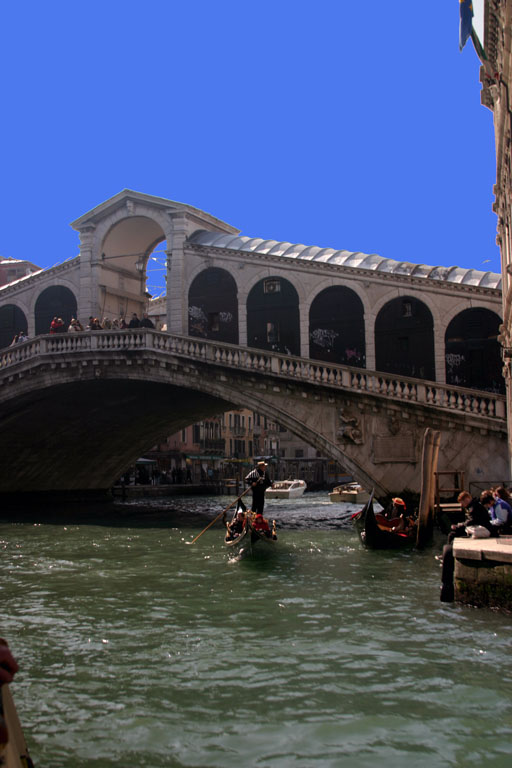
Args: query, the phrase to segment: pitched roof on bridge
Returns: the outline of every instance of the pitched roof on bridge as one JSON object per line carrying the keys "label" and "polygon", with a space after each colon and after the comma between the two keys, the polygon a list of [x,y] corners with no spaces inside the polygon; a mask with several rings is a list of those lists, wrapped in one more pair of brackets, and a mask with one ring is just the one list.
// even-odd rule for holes
{"label": "pitched roof on bridge", "polygon": [[501,290],[501,274],[481,271],[456,266],[448,267],[417,264],[384,258],[376,254],[371,254],[296,244],[229,234],[223,234],[199,229],[187,239],[189,243],[246,252],[251,252],[319,262],[359,269],[434,280]]}

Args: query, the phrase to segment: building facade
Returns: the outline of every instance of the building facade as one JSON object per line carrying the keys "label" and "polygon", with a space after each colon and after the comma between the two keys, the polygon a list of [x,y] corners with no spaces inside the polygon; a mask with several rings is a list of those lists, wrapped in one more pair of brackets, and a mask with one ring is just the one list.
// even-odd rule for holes
{"label": "building facade", "polygon": [[494,210],[497,215],[497,243],[500,249],[502,272],[502,322],[499,338],[502,344],[503,374],[506,386],[509,458],[512,462],[512,0],[486,0],[484,14],[484,31],[483,50],[476,44],[476,48],[482,62],[480,78],[482,84],[481,103],[493,111],[497,163]]}

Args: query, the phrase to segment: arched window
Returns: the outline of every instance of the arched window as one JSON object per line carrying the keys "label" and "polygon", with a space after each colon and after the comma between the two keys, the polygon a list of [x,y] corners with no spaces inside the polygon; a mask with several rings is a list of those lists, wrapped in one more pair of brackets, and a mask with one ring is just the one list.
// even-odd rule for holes
{"label": "arched window", "polygon": [[310,308],[309,319],[310,358],[360,367],[366,367],[365,348],[364,308],[359,296],[352,290],[343,286],[332,286],[321,291],[315,298]]}
{"label": "arched window", "polygon": [[295,288],[288,280],[280,277],[268,277],[257,283],[250,291],[247,302],[247,330],[248,346],[280,352],[287,354],[300,355],[299,297]]}
{"label": "arched window", "polygon": [[26,317],[22,310],[13,304],[8,304],[0,307],[0,347],[5,347],[10,345],[17,334],[22,330],[26,335],[28,328]]}
{"label": "arched window", "polygon": [[435,380],[435,367],[433,317],[428,307],[421,300],[406,296],[391,300],[381,309],[376,319],[375,328],[376,366],[378,371],[390,372],[399,375],[431,380]]}
{"label": "arched window", "polygon": [[208,268],[199,274],[193,281],[189,290],[188,310],[189,318],[189,335],[238,344],[238,311],[237,288],[235,280],[226,270],[218,268]]}
{"label": "arched window", "polygon": [[42,291],[37,300],[35,306],[35,335],[49,333],[51,322],[54,316],[62,318],[65,326],[67,328],[72,317],[77,315],[77,303],[74,294],[67,287],[61,286],[51,286]]}
{"label": "arched window", "polygon": [[448,384],[484,390],[503,394],[505,389],[499,343],[497,339],[501,319],[496,313],[484,308],[470,308],[459,313],[450,323],[446,331],[445,338],[446,379]]}

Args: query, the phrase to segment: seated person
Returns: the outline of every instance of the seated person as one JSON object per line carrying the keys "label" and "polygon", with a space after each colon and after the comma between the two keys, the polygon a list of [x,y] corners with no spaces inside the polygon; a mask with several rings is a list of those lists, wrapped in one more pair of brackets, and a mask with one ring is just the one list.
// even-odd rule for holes
{"label": "seated person", "polygon": [[227,526],[229,538],[236,538],[241,534],[244,529],[245,521],[245,513],[243,510],[239,510],[236,515],[235,519]]}
{"label": "seated person", "polygon": [[462,491],[458,496],[457,500],[459,501],[465,514],[465,521],[451,525],[451,531],[448,536],[448,543],[452,543],[454,538],[467,536],[466,526],[482,526],[488,530],[491,535],[497,535],[491,522],[489,512],[487,508],[476,498],[472,498],[470,493],[466,491]]}
{"label": "seated person", "polygon": [[254,530],[265,535],[265,536],[270,537],[271,533],[270,527],[267,519],[263,517],[262,512],[257,512],[252,522],[252,526]]}
{"label": "seated person", "polygon": [[494,504],[491,510],[491,521],[493,525],[497,526],[498,530],[502,532],[512,532],[512,508],[510,496],[507,490],[502,485],[494,490],[493,494],[494,500]]}
{"label": "seated person", "polygon": [[392,530],[396,532],[408,532],[415,525],[415,521],[411,513],[407,510],[405,502],[399,497],[393,498],[392,517],[393,520],[398,517],[399,522],[392,527]]}

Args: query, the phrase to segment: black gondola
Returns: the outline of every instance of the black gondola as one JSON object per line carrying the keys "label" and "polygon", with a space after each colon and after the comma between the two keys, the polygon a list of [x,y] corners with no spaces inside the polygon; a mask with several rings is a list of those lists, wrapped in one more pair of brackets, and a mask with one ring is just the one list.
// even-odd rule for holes
{"label": "black gondola", "polygon": [[393,530],[400,522],[399,518],[393,519],[389,519],[380,514],[375,514],[373,508],[373,490],[370,498],[364,507],[352,517],[353,522],[359,535],[361,542],[366,546],[373,549],[397,549],[411,547],[416,543],[416,529],[406,532]]}
{"label": "black gondola", "polygon": [[[263,531],[259,531],[254,528],[252,524],[255,513],[247,512],[243,502],[239,502],[231,524],[226,526],[227,529],[224,541],[226,546],[233,551],[239,552],[243,549],[254,546],[260,542],[266,545],[274,545],[277,540],[275,521],[273,521],[273,527],[269,535]],[[232,527],[237,514],[241,509],[245,516],[242,530],[238,532],[234,533]]]}

